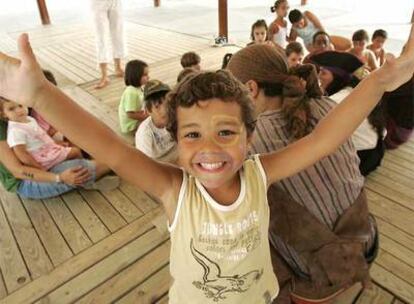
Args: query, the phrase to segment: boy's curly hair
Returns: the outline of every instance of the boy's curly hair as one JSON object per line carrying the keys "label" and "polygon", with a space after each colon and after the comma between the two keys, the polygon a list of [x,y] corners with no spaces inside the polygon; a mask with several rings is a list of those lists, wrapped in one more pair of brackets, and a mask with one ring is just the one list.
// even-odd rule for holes
{"label": "boy's curly hair", "polygon": [[252,105],[247,91],[243,84],[234,77],[229,71],[223,70],[219,70],[215,72],[210,71],[194,73],[188,76],[175,87],[167,96],[167,106],[168,120],[167,129],[177,142],[177,111],[178,107],[182,107],[189,108],[197,104],[201,101],[216,98],[226,102],[235,102],[240,105],[241,113],[241,119],[244,123],[248,136],[254,131],[255,123],[253,115]]}

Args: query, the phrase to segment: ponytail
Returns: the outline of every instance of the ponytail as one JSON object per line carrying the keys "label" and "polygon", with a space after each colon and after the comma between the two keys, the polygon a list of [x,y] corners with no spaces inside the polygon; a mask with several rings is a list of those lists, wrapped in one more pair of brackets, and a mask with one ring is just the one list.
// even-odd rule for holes
{"label": "ponytail", "polygon": [[303,65],[291,68],[289,72],[290,76],[287,77],[283,84],[283,89],[282,93],[283,99],[283,103],[282,110],[288,122],[288,128],[292,138],[299,139],[307,135],[312,131],[312,127],[310,119],[311,110],[310,103],[313,98],[319,98],[322,96],[322,92],[319,86],[318,79],[315,67],[310,64]]}
{"label": "ponytail", "polygon": [[284,3],[288,1],[286,0],[277,0],[271,8],[270,6],[270,10],[272,13],[276,12],[276,11],[282,3]]}

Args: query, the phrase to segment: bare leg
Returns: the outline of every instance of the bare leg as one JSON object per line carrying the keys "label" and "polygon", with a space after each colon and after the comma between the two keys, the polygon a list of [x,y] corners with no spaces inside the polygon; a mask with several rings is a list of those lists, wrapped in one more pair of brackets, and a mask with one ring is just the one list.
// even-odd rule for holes
{"label": "bare leg", "polygon": [[82,153],[80,148],[76,147],[72,147],[68,155],[67,154],[67,159],[76,159],[83,158]]}
{"label": "bare leg", "polygon": [[114,58],[115,75],[118,77],[122,77],[124,76],[124,72],[121,66],[121,59],[119,58]]}
{"label": "bare leg", "polygon": [[96,179],[98,179],[106,174],[107,174],[112,171],[111,170],[107,165],[97,162],[93,161],[95,162],[96,169]]}
{"label": "bare leg", "polygon": [[99,66],[100,66],[101,74],[101,79],[99,83],[95,86],[96,89],[100,89],[103,88],[108,85],[110,81],[108,77],[107,64],[108,63],[100,63]]}

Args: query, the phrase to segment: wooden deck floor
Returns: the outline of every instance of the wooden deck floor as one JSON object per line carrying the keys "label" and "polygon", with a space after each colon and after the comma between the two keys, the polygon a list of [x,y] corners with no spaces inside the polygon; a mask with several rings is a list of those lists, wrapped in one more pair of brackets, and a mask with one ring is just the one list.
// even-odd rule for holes
{"label": "wooden deck floor", "polygon": [[[159,205],[141,191],[124,182],[120,188],[112,192],[74,191],[57,198],[45,200],[22,200],[17,196],[0,189],[0,304],[35,303],[168,303],[167,294],[170,282],[168,269],[169,257],[169,238],[166,228],[166,220]],[[380,231],[380,254],[371,272],[375,283],[372,289],[362,291],[357,286],[336,303],[414,303],[414,140],[397,150],[387,152],[383,165],[366,181],[371,212],[376,216]],[[80,104],[118,132],[117,105],[124,86],[122,80],[114,78],[108,87],[99,91],[92,89],[98,75],[94,59],[94,47],[92,33],[86,24],[77,24],[68,26],[54,26],[33,30],[30,34],[36,53],[43,64],[54,72],[64,90]],[[195,50],[201,55],[203,69],[216,69],[220,67],[222,55],[237,48],[211,48],[205,39],[148,27],[127,22],[127,42],[129,50],[129,58],[141,58],[150,64],[150,76],[174,85],[179,69],[179,56],[186,51]],[[17,33],[0,33],[0,50],[14,53]]]}

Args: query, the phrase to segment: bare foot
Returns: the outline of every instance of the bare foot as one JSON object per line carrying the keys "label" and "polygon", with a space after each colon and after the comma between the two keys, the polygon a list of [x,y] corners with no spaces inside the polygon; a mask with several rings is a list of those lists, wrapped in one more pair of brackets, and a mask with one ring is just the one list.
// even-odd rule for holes
{"label": "bare foot", "polygon": [[94,88],[97,89],[101,89],[107,86],[110,82],[111,81],[107,78],[102,78],[98,84],[96,84]]}
{"label": "bare foot", "polygon": [[122,77],[124,76],[124,72],[121,68],[117,68],[115,71],[115,76],[118,77]]}

